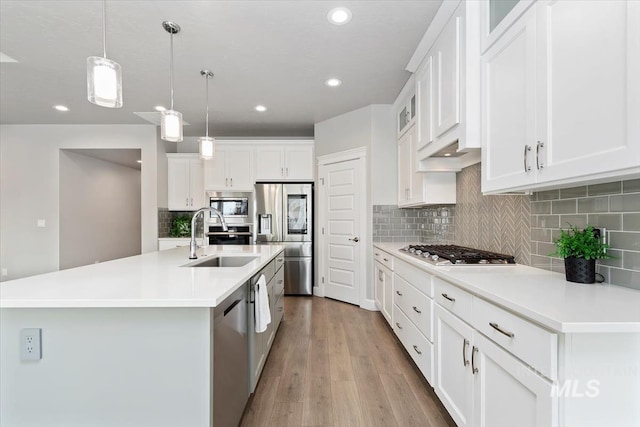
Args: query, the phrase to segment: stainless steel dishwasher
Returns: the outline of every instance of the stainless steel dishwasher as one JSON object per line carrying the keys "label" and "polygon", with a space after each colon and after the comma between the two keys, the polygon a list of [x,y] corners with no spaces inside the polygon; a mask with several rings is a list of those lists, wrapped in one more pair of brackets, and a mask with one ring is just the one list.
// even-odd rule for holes
{"label": "stainless steel dishwasher", "polygon": [[226,299],[218,307],[214,308],[213,367],[213,427],[238,427],[249,396],[248,389],[248,348],[247,325],[247,299],[248,285],[245,284]]}

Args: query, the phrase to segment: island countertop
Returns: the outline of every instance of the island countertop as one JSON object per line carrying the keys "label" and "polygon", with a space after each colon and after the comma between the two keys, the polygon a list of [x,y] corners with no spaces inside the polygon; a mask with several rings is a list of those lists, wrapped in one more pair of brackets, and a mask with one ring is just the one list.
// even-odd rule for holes
{"label": "island countertop", "polygon": [[[0,308],[58,308],[159,307],[215,307],[279,254],[285,247],[278,245],[211,245],[197,250],[198,260],[188,260],[189,247],[183,247],[139,255],[91,265],[8,281],[0,284]],[[215,256],[248,256],[257,258],[242,267],[209,268],[205,267],[192,268],[187,265]]]}

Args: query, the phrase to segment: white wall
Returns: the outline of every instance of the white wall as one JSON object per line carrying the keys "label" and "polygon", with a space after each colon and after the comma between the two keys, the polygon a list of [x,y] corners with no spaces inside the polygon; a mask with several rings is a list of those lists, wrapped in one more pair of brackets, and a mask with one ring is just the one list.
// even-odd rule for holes
{"label": "white wall", "polygon": [[60,269],[65,269],[140,254],[141,250],[141,170],[60,149]]}
{"label": "white wall", "polygon": [[[366,273],[363,282],[366,298],[372,302],[368,303],[373,306],[374,290],[372,277],[373,273],[372,252],[371,248],[372,236],[372,204],[397,204],[397,147],[393,109],[391,105],[370,105],[315,124],[315,145],[316,157],[337,153],[360,147],[367,147],[367,187],[366,191],[369,203],[366,207],[365,219],[367,232],[367,237],[361,241],[367,246],[366,267]],[[316,245],[316,283],[320,273],[318,263],[321,252]],[[316,209],[316,218],[318,214]]]}
{"label": "white wall", "polygon": [[[142,189],[141,210],[142,235],[141,240],[143,253],[157,250],[157,160],[156,126],[150,125],[1,125],[0,130],[0,266],[8,271],[8,275],[0,278],[6,280],[58,270],[59,266],[59,149],[106,148],[141,148],[143,166],[141,176]],[[36,227],[38,218],[47,222],[45,229]]]}

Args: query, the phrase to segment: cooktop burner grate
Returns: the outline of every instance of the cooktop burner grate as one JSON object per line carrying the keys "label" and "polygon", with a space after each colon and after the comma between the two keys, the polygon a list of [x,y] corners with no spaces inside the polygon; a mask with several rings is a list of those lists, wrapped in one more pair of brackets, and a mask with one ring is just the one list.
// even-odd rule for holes
{"label": "cooktop burner grate", "polygon": [[514,256],[454,245],[411,245],[401,249],[432,263],[440,264],[449,263],[458,265],[463,264],[489,264],[493,265],[498,264],[515,264]]}

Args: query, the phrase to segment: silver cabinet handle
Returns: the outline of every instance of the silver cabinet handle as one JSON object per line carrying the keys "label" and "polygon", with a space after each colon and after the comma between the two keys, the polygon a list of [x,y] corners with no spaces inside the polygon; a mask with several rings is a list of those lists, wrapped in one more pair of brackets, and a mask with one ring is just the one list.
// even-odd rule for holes
{"label": "silver cabinet handle", "polygon": [[462,353],[463,357],[463,364],[464,366],[468,366],[469,364],[469,360],[466,359],[466,348],[469,344],[469,340],[465,339],[463,341]]}
{"label": "silver cabinet handle", "polygon": [[190,206],[193,206],[193,198],[191,198]]}
{"label": "silver cabinet handle", "polygon": [[384,258],[382,259],[386,262],[390,261],[388,260],[390,259]]}
{"label": "silver cabinet handle", "polygon": [[284,168],[281,168],[281,176],[284,177]]}
{"label": "silver cabinet handle", "polygon": [[353,238],[349,238],[348,240],[358,243],[356,242],[359,242],[359,239],[357,236]]}
{"label": "silver cabinet handle", "polygon": [[527,156],[529,151],[531,151],[531,146],[527,145],[525,145],[524,148],[524,169],[525,173],[529,172],[531,169],[532,168],[527,165]]}
{"label": "silver cabinet handle", "polygon": [[375,256],[379,256],[379,253],[375,253]]}
{"label": "silver cabinet handle", "polygon": [[472,374],[476,374],[478,371],[477,367],[475,365],[475,355],[478,350],[479,349],[475,346],[473,346],[472,349],[471,365],[472,367]]}
{"label": "silver cabinet handle", "polygon": [[416,306],[414,306],[412,307],[415,312],[419,314],[423,313],[419,310],[418,310]]}
{"label": "silver cabinet handle", "polygon": [[288,168],[289,167],[285,168],[286,176],[287,178],[289,175]]}
{"label": "silver cabinet handle", "polygon": [[383,281],[384,279],[383,273],[384,274],[382,270],[379,270],[378,273],[378,279],[379,281]]}
{"label": "silver cabinet handle", "polygon": [[498,324],[494,322],[490,322],[489,325],[496,330],[501,333],[510,338],[514,338],[515,334],[512,332],[510,332],[501,328]]}
{"label": "silver cabinet handle", "polygon": [[279,258],[275,260],[277,261],[275,262],[279,262],[281,263],[285,260],[283,258]]}
{"label": "silver cabinet handle", "polygon": [[444,293],[440,294],[446,299],[452,302],[455,302],[455,298],[449,297],[448,294]]}
{"label": "silver cabinet handle", "polygon": [[189,206],[189,199],[187,196],[185,203],[186,206]]}
{"label": "silver cabinet handle", "polygon": [[229,186],[228,179],[229,178],[225,178],[225,186]]}
{"label": "silver cabinet handle", "polygon": [[396,294],[399,296],[403,296],[403,294],[399,291],[396,290]]}
{"label": "silver cabinet handle", "polygon": [[230,178],[230,186],[233,187],[233,178]]}
{"label": "silver cabinet handle", "polygon": [[283,307],[279,307],[278,310],[279,312],[283,312],[284,308]]}
{"label": "silver cabinet handle", "polygon": [[544,147],[544,143],[537,141],[536,148],[536,165],[538,170],[542,169],[544,166],[542,162],[540,162],[540,148],[542,148]]}
{"label": "silver cabinet handle", "polygon": [[278,280],[278,284],[282,284],[283,282],[283,280]]}
{"label": "silver cabinet handle", "polygon": [[420,356],[422,353],[416,345],[413,345],[413,347],[417,354],[418,353]]}
{"label": "silver cabinet handle", "polygon": [[398,329],[403,329],[401,325],[397,322],[396,323],[396,327],[397,325]]}

